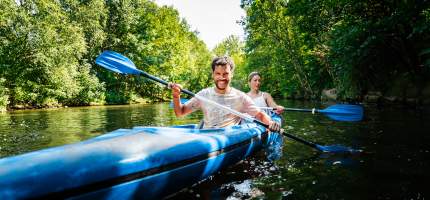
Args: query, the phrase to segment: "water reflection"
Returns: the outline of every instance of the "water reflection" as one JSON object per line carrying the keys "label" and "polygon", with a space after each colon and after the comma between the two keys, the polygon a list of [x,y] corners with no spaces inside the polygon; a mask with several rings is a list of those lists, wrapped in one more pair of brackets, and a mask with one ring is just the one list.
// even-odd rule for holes
{"label": "water reflection", "polygon": [[[310,141],[325,145],[340,144],[358,149],[362,149],[368,153],[355,155],[320,154],[313,149],[284,137],[284,141],[281,158],[272,162],[268,161],[266,155],[261,153],[225,170],[214,176],[207,181],[195,186],[184,192],[177,195],[173,199],[186,199],[198,197],[203,197],[207,199],[359,199],[425,199],[429,197],[426,184],[429,176],[430,160],[429,146],[430,138],[428,133],[430,117],[429,113],[422,113],[405,109],[384,109],[368,106],[366,108],[365,119],[360,122],[339,122],[333,121],[322,115],[312,115],[308,113],[288,112],[283,115],[288,127],[284,127],[291,133]],[[284,107],[301,108],[312,108],[315,104],[308,103],[279,101]],[[319,108],[326,108],[322,104]]]}
{"label": "water reflection", "polygon": [[0,114],[0,157],[4,157],[23,153],[45,148],[78,142],[90,138],[121,128],[131,128],[135,126],[163,126],[176,125],[188,123],[197,123],[202,114],[196,113],[184,118],[176,118],[167,104],[154,104],[152,105],[103,106],[97,107],[82,107],[57,109],[16,111],[10,113]]}

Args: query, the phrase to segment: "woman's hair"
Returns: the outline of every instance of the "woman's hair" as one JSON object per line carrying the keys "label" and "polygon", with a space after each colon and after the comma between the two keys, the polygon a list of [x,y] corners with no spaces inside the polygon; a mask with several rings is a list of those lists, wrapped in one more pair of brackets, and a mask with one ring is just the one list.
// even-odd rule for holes
{"label": "woman's hair", "polygon": [[261,77],[260,73],[258,72],[254,72],[256,71],[252,72],[248,75],[248,82],[250,82],[254,76],[258,76],[257,75]]}

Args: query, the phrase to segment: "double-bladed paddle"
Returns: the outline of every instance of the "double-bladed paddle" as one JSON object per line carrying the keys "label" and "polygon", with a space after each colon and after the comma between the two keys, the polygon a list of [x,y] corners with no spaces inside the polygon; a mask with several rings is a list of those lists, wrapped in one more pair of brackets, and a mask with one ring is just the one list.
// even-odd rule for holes
{"label": "double-bladed paddle", "polygon": [[[111,51],[105,51],[98,56],[95,63],[111,71],[123,74],[141,75],[152,80],[160,83],[168,87],[168,82],[147,73],[136,68],[136,67],[132,61],[126,57],[118,53]],[[306,141],[298,137],[287,133],[281,128],[281,133],[286,136],[297,141],[314,148],[322,152],[340,153],[353,153],[361,151],[359,150],[355,150],[351,148],[338,145],[326,146],[318,145],[314,143]],[[182,92],[198,99],[204,102],[212,105],[236,115],[247,121],[253,122],[268,128],[268,125],[248,115],[239,112],[228,107],[222,105],[218,103],[195,94],[185,89],[181,89],[181,93]]]}

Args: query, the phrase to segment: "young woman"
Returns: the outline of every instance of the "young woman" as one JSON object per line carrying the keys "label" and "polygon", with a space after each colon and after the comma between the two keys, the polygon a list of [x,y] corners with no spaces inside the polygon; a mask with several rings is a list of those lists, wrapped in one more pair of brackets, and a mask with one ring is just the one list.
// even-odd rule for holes
{"label": "young woman", "polygon": [[259,107],[266,108],[268,107],[273,108],[275,113],[280,114],[284,111],[284,107],[276,104],[272,97],[269,93],[260,91],[261,79],[261,75],[257,72],[253,72],[249,74],[248,79],[250,90],[247,94],[249,96],[253,99],[254,103]]}

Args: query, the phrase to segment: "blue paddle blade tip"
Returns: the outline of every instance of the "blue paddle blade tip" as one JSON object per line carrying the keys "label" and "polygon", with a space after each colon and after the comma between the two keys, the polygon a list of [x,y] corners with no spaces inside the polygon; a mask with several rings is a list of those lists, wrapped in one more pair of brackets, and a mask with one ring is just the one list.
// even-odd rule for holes
{"label": "blue paddle blade tip", "polygon": [[131,60],[124,56],[120,54],[113,51],[106,50],[96,58],[96,64],[97,64],[111,71],[123,74],[132,74],[137,75],[141,74],[141,71],[137,69],[133,62]]}

